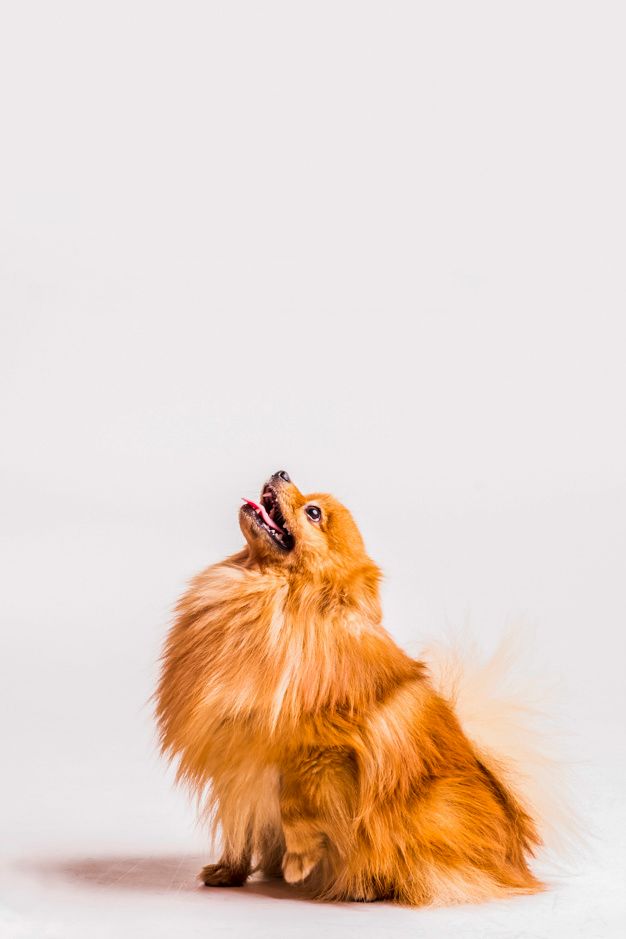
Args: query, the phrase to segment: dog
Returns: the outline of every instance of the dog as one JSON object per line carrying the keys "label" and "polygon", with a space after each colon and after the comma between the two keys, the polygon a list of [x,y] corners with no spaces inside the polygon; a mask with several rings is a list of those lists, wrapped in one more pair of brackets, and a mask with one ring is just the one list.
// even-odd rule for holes
{"label": "dog", "polygon": [[425,664],[406,655],[383,627],[379,595],[380,571],[367,552],[351,512],[327,493],[302,494],[285,471],[277,471],[265,483],[258,503],[245,499],[238,516],[245,543],[243,550],[197,575],[177,606],[177,617],[165,644],[155,702],[162,753],[177,763],[178,779],[189,786],[222,843],[221,860],[204,868],[199,876],[206,886],[239,886],[256,870],[303,886],[309,896],[324,900],[371,901],[389,899],[413,906],[476,902],[544,889],[528,864],[541,843],[540,821],[502,753],[492,754],[463,732],[453,697],[442,694]]}

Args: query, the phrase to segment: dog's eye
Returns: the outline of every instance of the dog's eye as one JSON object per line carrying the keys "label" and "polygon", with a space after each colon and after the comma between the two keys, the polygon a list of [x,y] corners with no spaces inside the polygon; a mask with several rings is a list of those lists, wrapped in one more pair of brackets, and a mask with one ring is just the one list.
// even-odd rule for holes
{"label": "dog's eye", "polygon": [[322,513],[320,508],[314,505],[306,507],[306,513],[309,518],[313,521],[318,522],[321,518]]}

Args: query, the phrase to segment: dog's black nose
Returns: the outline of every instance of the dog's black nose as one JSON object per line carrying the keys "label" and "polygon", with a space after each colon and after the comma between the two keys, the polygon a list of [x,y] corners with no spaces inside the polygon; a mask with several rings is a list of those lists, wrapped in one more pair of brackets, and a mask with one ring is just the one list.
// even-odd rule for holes
{"label": "dog's black nose", "polygon": [[287,482],[290,482],[290,478],[288,474],[285,470],[276,471],[273,475],[274,478],[278,477]]}

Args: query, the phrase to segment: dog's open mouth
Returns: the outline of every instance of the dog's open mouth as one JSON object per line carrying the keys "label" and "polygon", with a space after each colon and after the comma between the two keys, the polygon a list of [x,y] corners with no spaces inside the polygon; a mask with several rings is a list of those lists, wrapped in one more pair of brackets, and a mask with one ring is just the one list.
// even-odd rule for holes
{"label": "dog's open mouth", "polygon": [[260,505],[244,497],[243,500],[249,508],[249,514],[254,517],[257,523],[269,536],[278,547],[285,551],[290,551],[294,546],[294,539],[288,528],[281,510],[277,494],[272,487],[268,486],[263,491]]}

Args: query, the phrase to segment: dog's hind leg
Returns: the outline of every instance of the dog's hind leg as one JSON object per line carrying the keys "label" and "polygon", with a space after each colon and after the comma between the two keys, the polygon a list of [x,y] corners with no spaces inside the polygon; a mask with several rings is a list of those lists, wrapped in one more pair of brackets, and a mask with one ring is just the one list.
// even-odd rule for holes
{"label": "dog's hind leg", "polygon": [[305,880],[322,860],[328,860],[328,850],[332,842],[344,842],[351,815],[349,805],[353,801],[354,787],[354,769],[350,757],[344,752],[330,748],[325,750],[313,748],[295,755],[291,765],[282,768],[280,792],[280,808],[286,850],[282,862],[283,877],[288,883],[295,883]]}

